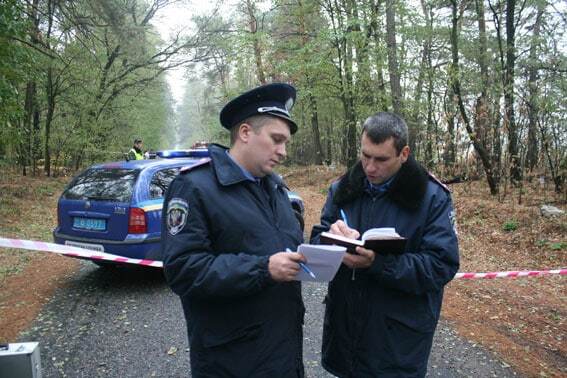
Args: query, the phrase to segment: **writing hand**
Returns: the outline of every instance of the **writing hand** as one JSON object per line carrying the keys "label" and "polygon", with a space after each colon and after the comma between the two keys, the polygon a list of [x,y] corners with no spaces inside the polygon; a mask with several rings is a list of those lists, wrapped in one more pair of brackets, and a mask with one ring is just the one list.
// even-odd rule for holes
{"label": "writing hand", "polygon": [[302,254],[298,253],[279,252],[269,257],[268,267],[270,275],[275,281],[282,282],[292,281],[298,273],[300,269],[299,262],[306,262],[305,258]]}
{"label": "writing hand", "polygon": [[335,234],[344,236],[350,238],[354,239],[358,239],[360,237],[360,233],[356,230],[351,228],[342,220],[337,221],[331,225],[329,232]]}
{"label": "writing hand", "polygon": [[375,258],[375,252],[369,249],[366,249],[362,247],[356,247],[356,253],[346,253],[343,258],[343,263],[350,268],[367,268],[371,266]]}

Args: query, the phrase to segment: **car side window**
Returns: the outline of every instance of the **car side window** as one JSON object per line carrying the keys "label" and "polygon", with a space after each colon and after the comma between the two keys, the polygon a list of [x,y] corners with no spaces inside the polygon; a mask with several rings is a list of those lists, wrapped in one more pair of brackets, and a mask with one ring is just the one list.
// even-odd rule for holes
{"label": "car side window", "polygon": [[171,168],[159,171],[154,174],[150,183],[150,199],[156,199],[163,198],[168,187],[179,172],[179,168]]}

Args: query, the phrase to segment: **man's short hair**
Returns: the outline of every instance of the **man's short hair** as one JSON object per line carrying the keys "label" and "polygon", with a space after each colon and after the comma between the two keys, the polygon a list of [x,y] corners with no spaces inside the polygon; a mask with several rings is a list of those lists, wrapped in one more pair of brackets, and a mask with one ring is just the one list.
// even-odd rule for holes
{"label": "man's short hair", "polygon": [[388,112],[379,112],[367,118],[363,125],[362,133],[366,132],[366,134],[371,141],[376,144],[380,144],[391,138],[394,138],[394,145],[398,154],[400,154],[402,149],[408,144],[408,129],[405,121],[401,117],[396,114]]}
{"label": "man's short hair", "polygon": [[258,134],[261,128],[267,124],[267,123],[275,118],[274,116],[266,115],[254,115],[244,120],[231,128],[230,133],[230,141],[231,147],[235,143],[237,139],[240,126],[245,123],[250,125],[255,133]]}
{"label": "man's short hair", "polygon": [[134,140],[134,144],[142,143],[142,139],[137,138]]}

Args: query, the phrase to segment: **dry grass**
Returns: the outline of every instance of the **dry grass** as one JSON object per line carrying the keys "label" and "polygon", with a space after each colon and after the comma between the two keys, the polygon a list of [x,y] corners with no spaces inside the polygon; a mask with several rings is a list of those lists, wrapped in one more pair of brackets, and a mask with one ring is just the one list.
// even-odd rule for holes
{"label": "dry grass", "polygon": [[[27,327],[51,296],[54,290],[65,282],[65,278],[77,269],[79,261],[50,254],[16,249],[0,249],[0,314],[0,340],[7,342],[14,342],[19,332]],[[22,177],[12,172],[0,172],[0,237],[34,240],[52,241],[51,231],[56,226],[56,207],[57,199],[68,179],[49,179],[42,177]]]}

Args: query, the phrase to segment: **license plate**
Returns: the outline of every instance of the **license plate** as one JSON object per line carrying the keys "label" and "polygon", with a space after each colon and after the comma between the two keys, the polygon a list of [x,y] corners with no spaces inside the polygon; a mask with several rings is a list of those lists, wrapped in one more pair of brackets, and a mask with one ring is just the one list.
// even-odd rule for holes
{"label": "license plate", "polygon": [[95,244],[83,243],[71,241],[65,241],[65,245],[77,247],[91,250],[99,252],[104,252],[104,246],[99,244]]}
{"label": "license plate", "polygon": [[81,229],[98,231],[102,231],[106,230],[106,219],[98,219],[78,217],[74,217],[73,222],[73,227],[76,228]]}

